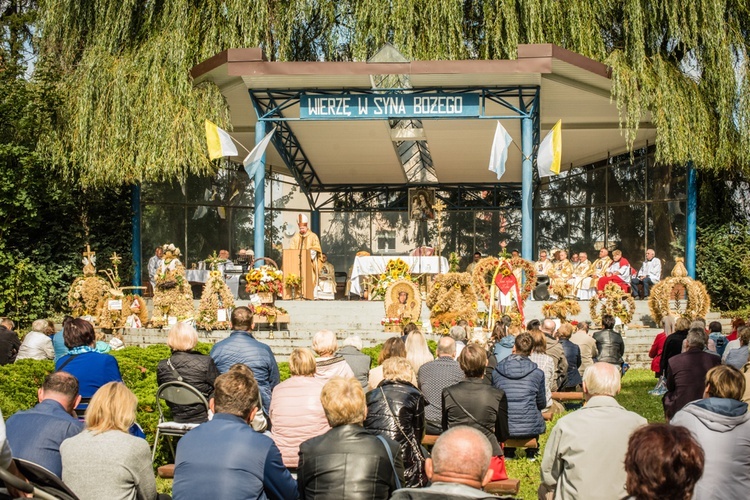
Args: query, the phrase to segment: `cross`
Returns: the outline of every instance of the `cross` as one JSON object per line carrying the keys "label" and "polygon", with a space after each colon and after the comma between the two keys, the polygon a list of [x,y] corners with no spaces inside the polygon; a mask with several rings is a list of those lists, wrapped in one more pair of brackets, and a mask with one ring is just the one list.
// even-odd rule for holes
{"label": "cross", "polygon": [[90,249],[90,248],[89,244],[87,244],[85,253],[84,251],[83,254],[83,256],[90,259],[90,257],[94,256],[96,252],[92,252]]}
{"label": "cross", "polygon": [[121,264],[121,258],[114,252],[111,257],[110,259],[114,266],[117,266],[120,262]]}

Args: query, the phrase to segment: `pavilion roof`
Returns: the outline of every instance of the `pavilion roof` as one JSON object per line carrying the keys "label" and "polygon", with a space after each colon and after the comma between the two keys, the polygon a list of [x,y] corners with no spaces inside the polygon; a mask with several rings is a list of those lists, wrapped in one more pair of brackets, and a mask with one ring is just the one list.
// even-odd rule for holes
{"label": "pavilion roof", "polygon": [[[617,105],[612,101],[610,72],[606,65],[551,44],[519,45],[517,60],[410,61],[380,62],[268,62],[259,48],[226,50],[195,66],[190,73],[196,83],[211,81],[218,85],[229,106],[234,135],[248,150],[253,148],[257,118],[248,90],[371,90],[374,76],[391,75],[407,76],[411,88],[464,88],[534,86],[540,87],[540,130],[542,138],[558,119],[562,119],[562,164],[564,169],[587,164],[626,151],[626,138],[620,127]],[[323,121],[290,121],[292,130],[323,184],[407,184],[407,178],[395,144],[404,138],[393,131],[387,120]],[[490,151],[496,124],[495,120],[474,118],[441,120],[424,118],[417,136],[427,142],[437,180],[440,184],[497,183],[495,174],[488,170]],[[505,174],[500,182],[521,182],[521,152],[511,145]],[[634,147],[654,142],[655,130],[647,114],[641,123]],[[277,172],[289,172],[278,152],[269,146],[267,161]],[[521,143],[520,119],[507,119],[503,124],[519,147]],[[486,113],[491,116],[509,114],[498,104],[488,103]],[[299,105],[292,105],[284,111],[286,117],[299,117]]]}

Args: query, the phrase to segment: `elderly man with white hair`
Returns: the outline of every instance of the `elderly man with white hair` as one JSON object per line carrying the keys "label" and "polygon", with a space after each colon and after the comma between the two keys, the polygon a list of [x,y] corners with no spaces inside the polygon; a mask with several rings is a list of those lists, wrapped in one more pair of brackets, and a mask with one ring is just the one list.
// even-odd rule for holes
{"label": "elderly man with white hair", "polygon": [[22,344],[17,354],[16,361],[22,359],[33,359],[37,360],[54,359],[54,347],[50,335],[54,334],[54,326],[50,321],[43,319],[37,319],[32,324],[31,330],[25,336]]}
{"label": "elderly man with white hair", "polygon": [[647,424],[646,419],[622,407],[614,398],[620,391],[621,374],[618,367],[610,363],[598,362],[586,369],[583,376],[583,389],[586,406],[560,419],[552,430],[545,448],[541,471],[540,499],[604,499],[626,498],[628,494],[625,489],[626,476],[624,461],[630,435],[638,428]]}
{"label": "elderly man with white hair", "polygon": [[496,499],[498,498],[481,490],[490,481],[493,471],[489,468],[492,455],[492,447],[489,441],[479,430],[466,426],[457,426],[446,431],[437,440],[433,448],[431,458],[427,458],[425,466],[426,472],[431,481],[431,485],[424,488],[406,488],[398,490],[391,496],[391,500],[450,499]]}
{"label": "elderly man with white hair", "polygon": [[364,389],[366,390],[368,386],[369,376],[369,371],[371,367],[372,360],[370,356],[361,352],[363,347],[362,340],[358,335],[349,335],[343,342],[342,348],[336,353],[343,357]]}
{"label": "elderly man with white hair", "polygon": [[335,333],[329,330],[322,330],[315,333],[313,337],[312,346],[313,351],[317,354],[315,378],[322,379],[325,383],[335,377],[352,378],[356,376],[344,357],[336,354],[338,347],[338,342]]}

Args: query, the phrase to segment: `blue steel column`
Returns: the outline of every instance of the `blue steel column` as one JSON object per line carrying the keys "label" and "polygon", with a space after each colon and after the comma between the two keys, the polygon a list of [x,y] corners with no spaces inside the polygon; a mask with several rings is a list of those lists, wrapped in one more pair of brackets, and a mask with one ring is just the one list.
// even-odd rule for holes
{"label": "blue steel column", "polygon": [[531,117],[526,117],[521,120],[522,136],[522,198],[521,202],[522,216],[522,257],[527,260],[532,260],[533,256],[533,222],[532,213],[533,195],[533,164],[531,159],[533,151],[533,122]]}
{"label": "blue steel column", "polygon": [[[142,255],[141,252],[141,221],[142,217],[141,204],[141,188],[140,184],[133,184],[131,191],[131,209],[132,215],[131,219],[132,231],[131,251],[134,265],[132,284],[137,287],[141,286]],[[140,290],[136,289],[133,293],[140,294]]]}
{"label": "blue steel column", "polygon": [[692,162],[688,162],[687,169],[687,206],[686,229],[686,247],[685,256],[686,266],[688,273],[691,278],[695,279],[696,275],[696,253],[697,231],[697,176]]}
{"label": "blue steel column", "polygon": [[[256,259],[264,257],[265,233],[265,191],[266,157],[265,151],[260,160],[260,164],[256,169],[254,178],[255,184],[254,235],[254,250]],[[255,144],[261,143],[266,134],[266,123],[259,119],[256,124],[255,129]],[[259,267],[264,261],[258,261],[255,267]]]}
{"label": "blue steel column", "polygon": [[311,213],[311,231],[320,237],[320,210],[313,210]]}

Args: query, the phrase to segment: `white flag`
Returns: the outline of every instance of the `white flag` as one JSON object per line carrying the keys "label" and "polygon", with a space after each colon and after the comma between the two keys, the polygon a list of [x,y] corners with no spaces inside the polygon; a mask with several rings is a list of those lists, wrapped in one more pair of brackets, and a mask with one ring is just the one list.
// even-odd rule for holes
{"label": "white flag", "polygon": [[277,127],[274,127],[252,150],[243,161],[243,164],[246,171],[250,178],[253,178],[256,170],[265,151]]}
{"label": "white flag", "polygon": [[489,166],[489,170],[496,173],[498,181],[501,178],[505,171],[505,166],[508,154],[508,147],[512,142],[512,138],[502,124],[498,120],[496,130],[492,146]]}

